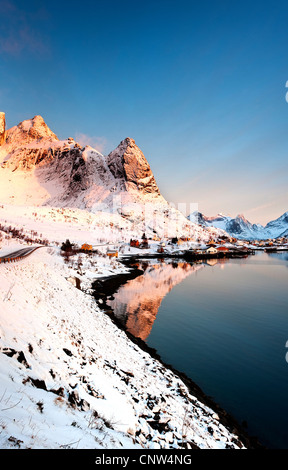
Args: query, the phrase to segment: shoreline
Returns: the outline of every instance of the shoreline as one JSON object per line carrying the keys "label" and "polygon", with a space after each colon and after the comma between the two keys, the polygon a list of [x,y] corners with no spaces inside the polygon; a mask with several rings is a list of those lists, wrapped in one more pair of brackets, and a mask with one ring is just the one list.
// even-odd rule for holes
{"label": "shoreline", "polygon": [[[209,396],[185,373],[176,369],[170,364],[165,363],[155,348],[150,347],[141,339],[132,335],[120,321],[116,317],[112,309],[107,303],[108,298],[118,291],[119,288],[131,280],[140,276],[145,272],[136,266],[137,260],[159,258],[163,259],[167,258],[171,259],[171,256],[166,256],[162,253],[160,257],[159,254],[151,256],[138,256],[133,255],[119,260],[124,266],[131,268],[129,272],[112,275],[97,279],[93,282],[91,287],[93,291],[91,294],[94,298],[99,308],[108,316],[115,325],[125,333],[129,340],[135,344],[141,349],[149,354],[152,358],[157,360],[165,369],[169,370],[181,379],[185,383],[191,394],[195,396],[200,402],[209,407],[219,416],[219,422],[231,432],[236,434],[247,449],[265,449],[264,445],[260,443],[257,436],[251,436],[237,420]],[[178,255],[172,258],[183,259]]]}

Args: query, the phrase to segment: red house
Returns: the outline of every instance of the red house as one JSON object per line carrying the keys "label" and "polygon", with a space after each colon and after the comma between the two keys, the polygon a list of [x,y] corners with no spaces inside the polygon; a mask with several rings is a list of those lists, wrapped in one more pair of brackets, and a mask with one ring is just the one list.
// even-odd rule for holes
{"label": "red house", "polygon": [[217,251],[220,252],[225,253],[229,252],[229,249],[228,248],[224,246],[221,246],[217,248]]}

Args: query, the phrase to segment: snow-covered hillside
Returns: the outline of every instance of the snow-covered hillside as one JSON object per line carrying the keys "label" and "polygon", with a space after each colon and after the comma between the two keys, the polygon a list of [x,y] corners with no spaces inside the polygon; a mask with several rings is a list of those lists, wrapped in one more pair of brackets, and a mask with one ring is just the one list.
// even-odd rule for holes
{"label": "snow-covered hillside", "polygon": [[[82,146],[71,138],[61,141],[57,137],[49,128],[40,115],[33,118],[26,120],[0,134],[0,202],[8,206],[32,208],[39,207],[38,213],[45,206],[64,209],[85,211],[95,215],[95,219],[105,221],[108,225],[115,223],[126,231],[133,232],[133,227],[137,226],[138,236],[145,231],[148,236],[157,235],[161,237],[182,235],[207,240],[211,234],[218,236],[221,232],[213,227],[210,232],[188,221],[184,215],[165,200],[161,194],[147,160],[132,138],[125,138],[114,151],[105,156],[89,146]],[[5,116],[3,112],[1,120],[3,130],[5,126]],[[11,207],[10,213],[15,212]]]}
{"label": "snow-covered hillside", "polygon": [[198,212],[194,212],[189,216],[189,220],[200,225],[200,226],[209,228],[214,227],[225,231],[230,235],[239,239],[245,239],[249,240],[256,239],[263,240],[268,239],[272,239],[284,236],[288,233],[288,211],[274,221],[270,221],[265,227],[260,224],[251,224],[243,215],[239,215],[235,218],[234,218],[220,214],[214,217],[207,217]]}
{"label": "snow-covered hillside", "polygon": [[[179,377],[128,339],[125,333],[117,328],[108,316],[101,312],[89,291],[90,277],[126,270],[115,261],[105,261],[101,257],[92,261],[97,263],[98,273],[84,254],[79,275],[79,267],[66,264],[55,248],[42,248],[26,259],[16,264],[0,264],[0,406],[1,410],[0,431],[0,448],[82,449],[181,448],[199,447],[204,448],[238,448],[243,446],[237,435],[222,425],[217,414],[193,395]],[[81,285],[88,287],[88,292],[75,287],[73,279],[80,275]]]}

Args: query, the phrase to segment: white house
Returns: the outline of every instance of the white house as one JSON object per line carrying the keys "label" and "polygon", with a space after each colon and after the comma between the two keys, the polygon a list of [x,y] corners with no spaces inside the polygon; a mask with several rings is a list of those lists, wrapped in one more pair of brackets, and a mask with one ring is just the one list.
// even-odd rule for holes
{"label": "white house", "polygon": [[215,254],[217,253],[217,249],[216,248],[211,246],[212,247],[209,247],[206,251],[206,253],[211,254]]}

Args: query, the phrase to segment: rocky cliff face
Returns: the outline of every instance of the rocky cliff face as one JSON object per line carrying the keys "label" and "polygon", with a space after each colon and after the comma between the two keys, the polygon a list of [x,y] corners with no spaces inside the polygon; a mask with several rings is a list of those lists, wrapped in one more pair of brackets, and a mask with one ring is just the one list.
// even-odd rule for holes
{"label": "rocky cliff face", "polygon": [[49,128],[41,116],[35,116],[33,119],[24,121],[6,131],[5,138],[5,144],[1,150],[2,162],[3,165],[15,169],[31,169],[38,165],[42,162],[51,160],[50,145],[56,147],[59,141],[57,137]]}
{"label": "rocky cliff face", "polygon": [[7,131],[7,136],[6,140],[7,144],[15,144],[19,143],[19,139],[21,139],[21,143],[26,145],[32,142],[38,141],[38,142],[45,140],[58,140],[57,136],[53,133],[47,125],[44,120],[41,116],[38,115],[31,119],[21,122]]}
{"label": "rocky cliff face", "polygon": [[115,178],[120,178],[124,180],[126,190],[135,190],[140,191],[144,194],[151,194],[160,195],[160,192],[150,167],[145,157],[142,152],[136,144],[134,140],[130,138],[127,138],[121,142],[117,148],[108,155],[107,160],[108,167]]}
{"label": "rocky cliff face", "polygon": [[[36,116],[32,119],[22,122],[7,131],[5,144],[2,148],[0,154],[0,163],[2,158],[2,168],[9,168],[13,171],[33,171],[42,176],[46,182],[58,180],[58,188],[62,187],[61,201],[67,203],[72,200],[81,199],[85,207],[93,205],[93,199],[103,203],[112,204],[110,195],[123,194],[126,202],[132,202],[137,194],[138,203],[141,198],[157,197],[162,204],[163,200],[150,167],[142,152],[131,138],[127,138],[120,143],[118,147],[107,156],[102,155],[94,149],[88,146],[84,147],[80,145],[71,138],[61,142],[47,125],[41,116]],[[57,202],[54,197],[53,203]]]}
{"label": "rocky cliff face", "polygon": [[5,113],[1,112],[0,113],[0,145],[2,145],[4,143],[5,139],[5,129],[6,125],[5,118]]}

